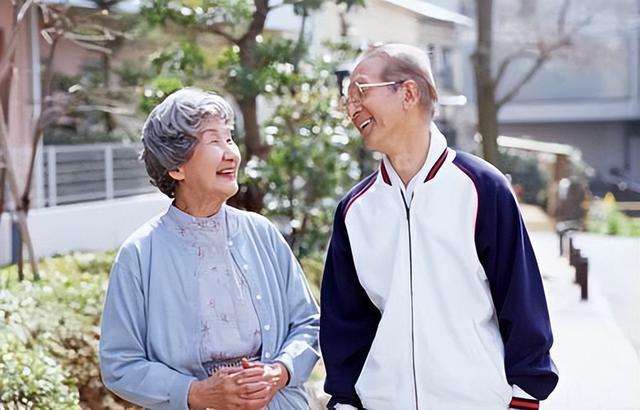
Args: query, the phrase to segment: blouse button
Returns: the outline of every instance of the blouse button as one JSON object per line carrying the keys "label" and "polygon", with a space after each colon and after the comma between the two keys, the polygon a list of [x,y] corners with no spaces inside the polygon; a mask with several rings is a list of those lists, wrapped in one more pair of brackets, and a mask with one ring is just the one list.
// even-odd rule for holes
{"label": "blouse button", "polygon": [[262,298],[263,297],[259,294],[258,294],[255,296],[257,300],[261,300]]}
{"label": "blouse button", "polygon": [[245,264],[244,266],[243,264],[243,268],[246,272],[247,271],[249,270],[249,265]]}
{"label": "blouse button", "polygon": [[231,246],[233,246],[233,241],[229,240],[231,241],[228,241],[228,245]]}
{"label": "blouse button", "polygon": [[265,356],[267,359],[271,357],[271,355],[268,351],[266,354],[265,352]]}
{"label": "blouse button", "polygon": [[264,328],[267,332],[268,331],[270,330],[270,325],[268,324],[264,326]]}

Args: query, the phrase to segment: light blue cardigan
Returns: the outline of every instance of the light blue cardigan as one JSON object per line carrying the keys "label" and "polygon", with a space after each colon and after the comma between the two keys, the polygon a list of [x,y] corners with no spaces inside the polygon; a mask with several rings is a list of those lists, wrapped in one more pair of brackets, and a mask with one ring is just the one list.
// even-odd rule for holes
{"label": "light blue cardigan", "polygon": [[[173,220],[165,214],[149,221],[128,238],[119,251],[112,269],[103,313],[100,346],[100,365],[104,384],[113,392],[130,402],[150,409],[188,409],[187,399],[190,382],[207,378],[199,352],[199,311],[197,281],[195,275],[198,257],[176,233]],[[224,205],[226,209],[226,219],[231,255],[244,273],[250,289],[262,331],[262,362],[282,361],[290,372],[290,384],[275,396],[269,405],[269,410],[309,408],[303,386],[318,358],[319,312],[300,267],[284,239],[276,228],[264,217]]]}

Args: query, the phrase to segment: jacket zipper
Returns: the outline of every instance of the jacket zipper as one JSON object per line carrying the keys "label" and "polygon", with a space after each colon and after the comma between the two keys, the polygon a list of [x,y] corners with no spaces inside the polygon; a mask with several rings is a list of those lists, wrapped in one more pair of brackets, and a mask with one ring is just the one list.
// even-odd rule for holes
{"label": "jacket zipper", "polygon": [[414,303],[413,280],[412,253],[412,241],[411,232],[410,211],[410,207],[405,198],[404,193],[400,191],[405,207],[408,228],[409,250],[409,259],[410,291],[411,321],[411,349],[412,363],[413,381],[415,405],[416,410],[418,409],[418,403],[417,380],[416,374],[415,353],[414,320]]}

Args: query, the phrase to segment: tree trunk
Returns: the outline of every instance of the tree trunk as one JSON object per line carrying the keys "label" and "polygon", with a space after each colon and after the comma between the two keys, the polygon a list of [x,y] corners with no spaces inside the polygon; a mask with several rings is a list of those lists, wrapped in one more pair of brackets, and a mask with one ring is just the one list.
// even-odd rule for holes
{"label": "tree trunk", "polygon": [[[3,213],[4,213],[5,199],[5,188],[6,174],[6,170],[1,164],[0,166],[0,218]],[[1,159],[0,159],[1,162],[3,160]]]}
{"label": "tree trunk", "polygon": [[[254,156],[263,159],[267,156],[267,151],[261,140],[260,130],[258,122],[257,109],[257,95],[248,95],[238,101],[244,124],[244,139],[245,151],[243,161],[243,165]],[[263,207],[263,203],[264,193],[260,191],[258,186],[248,181],[241,189],[235,197],[230,202],[234,205],[244,209],[256,212],[260,212]],[[255,58],[255,49],[256,45],[255,36],[242,42],[240,54],[242,66],[249,69],[254,70],[256,65]]]}
{"label": "tree trunk", "polygon": [[24,244],[22,239],[22,235],[18,232],[17,239],[17,243],[18,242],[17,246],[18,254],[17,262],[18,272],[18,279],[21,283],[24,279]]}
{"label": "tree trunk", "polygon": [[[105,89],[107,97],[109,94],[111,79],[111,57],[106,53],[102,53],[102,60],[103,82]],[[105,132],[110,134],[114,131],[115,127],[115,122],[112,114],[108,112],[104,112],[103,116],[105,127]]]}
{"label": "tree trunk", "polygon": [[[264,160],[267,156],[270,148],[262,143],[257,114],[257,98],[259,91],[254,94],[244,95],[238,102],[243,117],[244,127],[244,139],[245,151],[243,161],[243,165],[254,156]],[[240,60],[242,67],[251,71],[255,71],[257,67],[255,52],[257,45],[256,36],[262,33],[269,9],[269,0],[255,0],[256,9],[248,31],[237,43],[240,49]],[[264,192],[260,192],[258,185],[247,182],[234,197],[230,199],[229,203],[235,206],[256,212],[260,212],[263,207]]]}
{"label": "tree trunk", "polygon": [[483,158],[496,166],[498,162],[498,149],[497,145],[498,129],[498,109],[495,96],[496,86],[492,74],[492,20],[493,0],[476,0],[477,28],[477,48],[472,57],[476,81],[478,121],[478,131],[482,137]]}
{"label": "tree trunk", "polygon": [[253,96],[238,101],[239,106],[243,117],[244,125],[245,158],[244,158],[246,162],[253,156],[257,156],[262,159],[266,157],[264,147],[261,140],[260,131],[257,116],[257,97]]}
{"label": "tree trunk", "polygon": [[[265,159],[267,151],[261,141],[260,132],[257,116],[257,97],[253,96],[239,100],[238,104],[243,117],[244,125],[244,144],[245,150],[242,162],[243,168],[245,163],[254,156]],[[261,212],[263,205],[264,193],[260,191],[259,187],[249,181],[243,185],[236,195],[229,200],[229,205],[256,212]]]}

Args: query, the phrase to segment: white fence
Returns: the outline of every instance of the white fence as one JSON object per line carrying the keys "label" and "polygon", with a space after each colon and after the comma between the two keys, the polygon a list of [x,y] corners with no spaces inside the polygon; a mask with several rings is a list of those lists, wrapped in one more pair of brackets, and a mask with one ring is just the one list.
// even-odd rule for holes
{"label": "white fence", "polygon": [[[33,209],[29,214],[29,226],[38,257],[78,250],[103,250],[116,248],[139,225],[168,206],[169,200],[151,185],[143,163],[138,160],[140,145],[120,144],[57,145],[45,146],[38,152],[34,174]],[[0,266],[12,262],[12,225],[10,212],[0,215]],[[141,195],[152,193],[156,195]]]}
{"label": "white fence", "polygon": [[158,190],[150,184],[143,164],[138,159],[140,145],[130,144],[87,144],[66,146],[60,145],[44,146],[39,154],[35,174],[36,181],[35,204],[38,208],[105,199],[111,199],[154,192]]}

